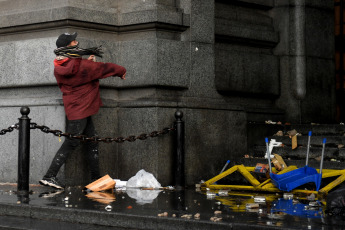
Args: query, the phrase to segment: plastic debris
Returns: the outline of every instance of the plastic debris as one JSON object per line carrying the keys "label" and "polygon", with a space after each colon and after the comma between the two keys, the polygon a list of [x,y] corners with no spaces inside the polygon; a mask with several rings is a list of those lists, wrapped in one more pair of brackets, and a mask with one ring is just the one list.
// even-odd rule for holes
{"label": "plastic debris", "polygon": [[308,197],[307,195],[307,200],[312,201],[314,201],[316,197],[314,193],[310,194]]}
{"label": "plastic debris", "polygon": [[214,199],[216,197],[216,193],[210,191],[206,191],[207,200],[208,199]]}
{"label": "plastic debris", "polygon": [[217,194],[220,196],[228,196],[229,194],[229,190],[219,190]]}
{"label": "plastic debris", "polygon": [[[269,143],[269,153],[271,154],[274,147],[280,147],[282,146],[282,142],[276,142],[276,139],[271,139]],[[271,158],[275,157],[273,156],[275,155],[270,155]],[[265,154],[265,158],[267,159],[267,154]]]}
{"label": "plastic debris", "polygon": [[293,199],[294,195],[291,193],[285,193],[284,192],[283,197],[285,200]]}
{"label": "plastic debris", "polygon": [[143,169],[142,169],[138,171],[135,176],[131,177],[127,182],[126,188],[160,188],[161,186],[161,185],[152,174],[147,172]]}
{"label": "plastic debris", "polygon": [[247,203],[246,205],[246,209],[258,209],[259,208],[259,204],[257,203]]}
{"label": "plastic debris", "polygon": [[116,182],[115,186],[116,190],[117,188],[121,188],[126,187],[127,183],[127,181],[122,181],[119,179],[114,179],[115,183]]}
{"label": "plastic debris", "polygon": [[223,212],[218,210],[214,212],[215,215],[222,214],[222,213]]}
{"label": "plastic debris", "polygon": [[200,213],[197,213],[194,215],[194,219],[200,219]]}
{"label": "plastic debris", "polygon": [[106,211],[111,211],[112,210],[112,206],[111,205],[107,205],[105,208]]}
{"label": "plastic debris", "polygon": [[254,202],[257,203],[265,203],[266,202],[266,198],[262,196],[258,196],[254,197]]}
{"label": "plastic debris", "polygon": [[127,188],[127,190],[126,191],[129,197],[135,199],[138,204],[147,204],[151,203],[157,198],[159,194],[162,190],[145,190],[133,188]]}

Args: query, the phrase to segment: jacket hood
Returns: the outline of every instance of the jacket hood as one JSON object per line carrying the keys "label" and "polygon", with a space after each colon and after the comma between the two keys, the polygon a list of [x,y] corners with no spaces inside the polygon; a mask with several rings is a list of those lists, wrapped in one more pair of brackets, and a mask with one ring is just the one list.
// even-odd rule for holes
{"label": "jacket hood", "polygon": [[73,75],[77,73],[78,72],[81,59],[81,58],[68,58],[60,60],[55,59],[54,61],[54,65],[55,67],[54,72],[59,75],[66,76]]}

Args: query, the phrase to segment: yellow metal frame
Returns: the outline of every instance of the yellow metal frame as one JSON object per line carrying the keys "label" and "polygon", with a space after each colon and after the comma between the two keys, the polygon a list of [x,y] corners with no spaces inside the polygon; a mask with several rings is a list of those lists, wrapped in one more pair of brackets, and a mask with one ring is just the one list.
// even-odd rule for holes
{"label": "yellow metal frame", "polygon": [[[271,181],[270,179],[265,180],[265,181],[260,183],[257,179],[253,177],[251,173],[255,170],[255,167],[247,167],[243,165],[236,165],[218,175],[210,179],[201,185],[202,190],[207,188],[216,190],[225,189],[229,190],[252,191],[275,192],[283,192],[276,187]],[[301,193],[310,194],[312,193],[322,195],[327,195],[329,191],[338,185],[342,183],[345,179],[345,170],[323,169],[322,179],[323,178],[339,176],[335,180],[331,182],[318,191],[306,190],[302,190],[296,189],[291,192],[293,193]],[[219,185],[214,183],[223,178],[235,172],[237,171],[243,175],[252,186],[246,185]],[[293,170],[298,168],[295,166],[289,166],[289,167],[277,173],[278,174],[282,174]],[[273,167],[273,172],[276,172],[274,168]]]}

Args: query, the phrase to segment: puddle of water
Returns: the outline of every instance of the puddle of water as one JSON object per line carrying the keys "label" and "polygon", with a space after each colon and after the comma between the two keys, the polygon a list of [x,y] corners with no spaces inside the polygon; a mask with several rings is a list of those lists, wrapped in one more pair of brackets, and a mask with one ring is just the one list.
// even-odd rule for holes
{"label": "puddle of water", "polygon": [[[52,190],[46,187],[38,186],[33,188],[33,192],[27,197],[19,197],[15,192],[16,187],[6,186],[8,187],[0,186],[0,203],[25,203],[34,205],[62,207],[74,209],[99,210],[106,212],[115,212],[128,214],[152,216],[164,218],[183,218],[196,220],[217,221],[228,223],[239,223],[254,224],[264,226],[286,227],[300,229],[327,229],[331,226],[341,227],[345,226],[344,208],[345,206],[344,195],[345,193],[341,192],[332,196],[334,198],[327,200],[314,200],[309,197],[285,194],[242,193],[240,192],[218,191],[206,191],[202,192],[189,189],[178,191],[142,190],[138,189],[130,190],[116,190],[109,192],[92,192],[86,193],[79,187],[70,187],[63,191],[57,190]],[[333,208],[333,212],[328,211]]]}

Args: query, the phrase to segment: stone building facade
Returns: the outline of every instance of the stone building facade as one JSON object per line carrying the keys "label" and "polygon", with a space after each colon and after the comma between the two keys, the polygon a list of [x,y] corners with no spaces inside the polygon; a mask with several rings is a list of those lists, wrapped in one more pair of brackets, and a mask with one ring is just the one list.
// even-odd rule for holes
{"label": "stone building facade", "polygon": [[[187,186],[217,174],[227,160],[235,160],[247,153],[247,122],[263,122],[270,119],[293,123],[306,122],[333,122],[335,115],[334,37],[334,5],[333,1],[315,0],[56,0],[0,0],[0,120],[3,128],[18,122],[20,106],[27,105],[31,110],[29,116],[33,122],[55,129],[65,130],[66,121],[61,95],[53,75],[53,65],[55,42],[58,34],[77,31],[81,48],[102,45],[105,52],[102,62],[114,62],[127,67],[127,79],[111,78],[101,80],[101,95],[104,106],[94,118],[100,137],[111,137],[137,135],[172,126],[176,109],[183,111],[186,126],[185,139],[185,172]],[[173,184],[173,145],[172,134],[148,140],[122,143],[100,144],[102,173],[125,181],[142,168],[153,173],[163,186]],[[54,135],[31,130],[31,160],[30,183],[37,183],[47,169],[55,153],[61,144]],[[0,137],[1,148],[0,182],[15,182],[17,178],[17,131]],[[59,177],[71,185],[88,182],[87,167],[81,146],[71,157]]]}

